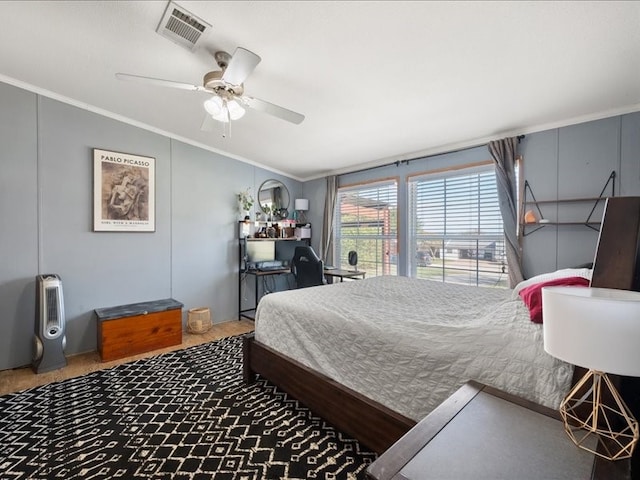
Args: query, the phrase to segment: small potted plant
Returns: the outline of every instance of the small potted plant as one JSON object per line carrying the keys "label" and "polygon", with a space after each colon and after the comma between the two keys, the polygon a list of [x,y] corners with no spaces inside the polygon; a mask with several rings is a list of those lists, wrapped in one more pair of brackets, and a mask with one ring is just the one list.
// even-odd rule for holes
{"label": "small potted plant", "polygon": [[237,194],[237,197],[239,209],[244,219],[249,219],[249,212],[254,203],[254,200],[250,193],[250,189],[248,187],[247,189]]}

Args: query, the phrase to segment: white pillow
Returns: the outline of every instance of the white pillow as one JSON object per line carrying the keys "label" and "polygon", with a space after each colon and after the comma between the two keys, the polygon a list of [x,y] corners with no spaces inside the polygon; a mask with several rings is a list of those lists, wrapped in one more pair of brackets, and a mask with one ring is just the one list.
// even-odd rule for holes
{"label": "white pillow", "polygon": [[520,290],[529,286],[539,283],[557,279],[573,277],[583,277],[591,281],[593,270],[588,268],[567,268],[534,276],[517,284],[514,288],[512,294],[512,299],[518,298]]}

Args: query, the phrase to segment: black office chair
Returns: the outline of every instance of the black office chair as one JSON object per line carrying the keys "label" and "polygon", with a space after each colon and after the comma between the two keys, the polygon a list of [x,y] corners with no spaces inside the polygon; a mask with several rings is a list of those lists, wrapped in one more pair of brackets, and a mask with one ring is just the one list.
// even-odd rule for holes
{"label": "black office chair", "polygon": [[295,278],[297,288],[302,288],[327,284],[324,275],[324,266],[323,261],[319,258],[314,250],[309,246],[299,246],[295,248],[294,255],[291,262],[291,271]]}

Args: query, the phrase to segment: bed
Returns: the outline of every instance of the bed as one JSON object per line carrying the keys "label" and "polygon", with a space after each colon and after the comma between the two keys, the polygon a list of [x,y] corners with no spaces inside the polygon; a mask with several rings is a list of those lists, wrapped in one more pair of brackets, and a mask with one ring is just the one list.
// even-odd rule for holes
{"label": "bed", "polygon": [[275,352],[279,352],[311,372],[315,372],[399,414],[408,427],[425,416],[470,378],[556,409],[570,387],[573,367],[544,353],[541,327],[529,321],[529,311],[518,295],[509,290],[481,288],[395,276],[384,276],[355,281],[270,294],[261,300],[256,314],[255,341]]}
{"label": "bed", "polygon": [[[344,432],[357,438],[366,446],[379,453],[387,449],[414,425],[468,380],[475,380],[549,407],[556,409],[572,383],[573,366],[557,360],[544,352],[541,325],[531,322],[531,312],[520,296],[520,290],[493,289],[449,284],[425,280],[389,276],[270,294],[262,299],[257,309],[255,334],[245,339],[244,373],[246,381],[252,381],[257,373],[272,381]],[[548,278],[531,279],[528,284],[541,283]],[[597,279],[601,286],[607,281],[601,274]]]}

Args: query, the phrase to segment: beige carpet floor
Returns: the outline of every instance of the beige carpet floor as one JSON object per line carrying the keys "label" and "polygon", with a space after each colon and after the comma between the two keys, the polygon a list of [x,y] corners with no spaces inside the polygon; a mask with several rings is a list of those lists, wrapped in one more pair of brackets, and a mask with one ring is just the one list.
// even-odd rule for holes
{"label": "beige carpet floor", "polygon": [[172,351],[190,347],[222,338],[252,332],[255,324],[249,320],[241,321],[232,321],[215,324],[208,332],[201,334],[195,334],[184,332],[182,344],[121,359],[107,362],[102,362],[97,351],[75,355],[67,357],[67,366],[60,369],[39,374],[34,373],[31,367],[27,367],[0,371],[0,395],[24,390],[29,388],[80,376],[95,371],[112,367],[124,363]]}

